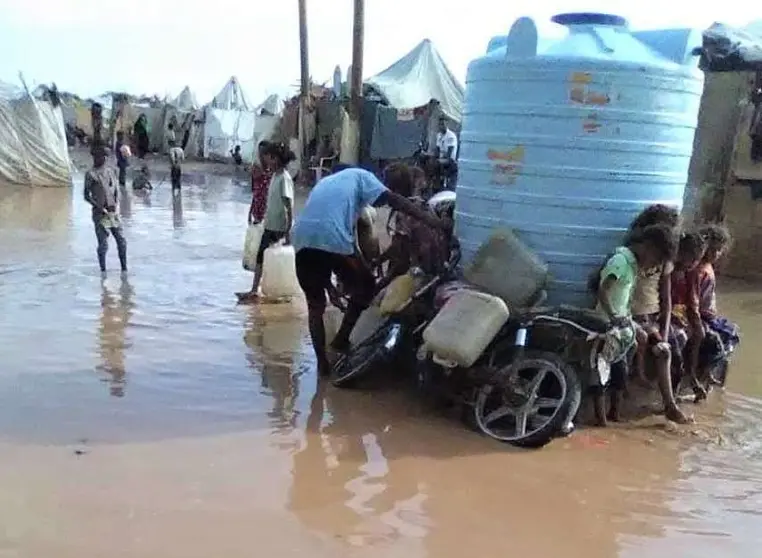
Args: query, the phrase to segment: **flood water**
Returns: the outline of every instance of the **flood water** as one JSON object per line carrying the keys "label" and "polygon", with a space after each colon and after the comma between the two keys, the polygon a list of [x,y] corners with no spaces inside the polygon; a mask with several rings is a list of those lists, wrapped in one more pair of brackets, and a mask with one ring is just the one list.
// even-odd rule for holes
{"label": "flood water", "polygon": [[519,452],[477,436],[450,419],[431,415],[409,398],[392,392],[358,393],[317,385],[302,303],[236,307],[233,291],[248,289],[251,277],[241,269],[240,258],[249,198],[247,184],[201,176],[174,201],[165,183],[149,197],[132,196],[121,208],[129,248],[130,274],[122,280],[113,243],[109,253],[110,276],[103,282],[96,265],[94,232],[78,178],[74,190],[0,188],[0,524],[0,556],[47,558],[265,556],[302,557],[597,557],[754,556],[762,539],[762,381],[758,372],[762,289],[726,283],[721,307],[742,326],[746,337],[733,368],[728,393],[715,393],[697,413],[697,425],[676,431],[663,429],[660,417],[627,426],[579,431],[539,452]]}

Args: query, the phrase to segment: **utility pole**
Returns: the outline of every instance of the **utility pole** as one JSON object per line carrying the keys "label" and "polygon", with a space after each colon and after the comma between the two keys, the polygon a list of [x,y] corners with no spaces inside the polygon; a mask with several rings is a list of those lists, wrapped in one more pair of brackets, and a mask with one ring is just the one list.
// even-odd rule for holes
{"label": "utility pole", "polygon": [[350,157],[354,163],[359,162],[359,144],[362,113],[362,102],[363,86],[362,82],[363,70],[364,35],[364,0],[354,0],[353,39],[352,60],[350,80],[351,104],[349,113],[352,127],[351,135],[352,141],[346,143],[351,144],[352,153]]}
{"label": "utility pole", "polygon": [[306,177],[309,158],[308,153],[309,138],[306,138],[305,129],[305,120],[310,91],[309,57],[308,56],[308,32],[307,19],[306,0],[298,0],[299,18],[300,58],[301,71],[300,90],[299,117],[299,137],[301,148],[301,160],[302,178]]}
{"label": "utility pole", "polygon": [[353,41],[351,76],[351,94],[353,109],[358,120],[361,110],[362,86],[363,64],[364,38],[364,0],[354,0]]}

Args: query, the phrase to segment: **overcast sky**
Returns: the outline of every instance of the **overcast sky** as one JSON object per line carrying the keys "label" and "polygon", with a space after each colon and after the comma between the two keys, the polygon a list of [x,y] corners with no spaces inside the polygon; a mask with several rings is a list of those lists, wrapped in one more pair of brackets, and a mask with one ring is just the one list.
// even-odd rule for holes
{"label": "overcast sky", "polygon": [[[0,79],[18,84],[18,71],[22,71],[29,84],[55,81],[59,87],[89,97],[107,90],[121,90],[136,94],[176,95],[187,83],[204,104],[235,74],[253,102],[258,104],[268,92],[281,92],[299,81],[299,48],[297,0],[266,1],[258,0],[52,0],[43,3],[26,0],[0,0]],[[758,17],[754,2],[734,0],[713,3],[666,0],[462,0],[366,0],[365,72],[366,78],[384,69],[428,36],[456,75],[464,81],[468,61],[483,54],[490,37],[507,32],[515,18],[527,14],[545,23],[552,14],[568,11],[602,11],[627,16],[633,28],[706,27],[715,20],[738,26]],[[353,0],[308,0],[310,72],[316,81],[328,81],[337,63],[345,73],[351,58]],[[557,33],[552,24],[541,24],[541,34]]]}

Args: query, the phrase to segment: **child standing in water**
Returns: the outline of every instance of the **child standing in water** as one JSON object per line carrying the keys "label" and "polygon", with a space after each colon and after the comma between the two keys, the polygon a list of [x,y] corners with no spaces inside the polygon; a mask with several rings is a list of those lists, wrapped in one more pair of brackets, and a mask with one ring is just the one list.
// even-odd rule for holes
{"label": "child standing in water", "polygon": [[115,154],[117,163],[118,173],[118,182],[120,186],[126,186],[126,172],[129,164],[127,154],[130,150],[125,149],[126,145],[124,141],[124,132],[119,130],[116,134]]}
{"label": "child standing in water", "polygon": [[172,145],[169,151],[170,167],[171,183],[173,194],[180,192],[182,179],[182,164],[184,160],[184,153],[182,148]]}
{"label": "child standing in water", "polygon": [[268,186],[267,195],[263,217],[264,229],[256,259],[252,289],[246,293],[237,293],[240,302],[256,301],[259,297],[259,286],[263,271],[264,253],[266,249],[282,240],[287,244],[291,243],[290,235],[293,222],[293,180],[285,166],[295,159],[295,154],[282,143],[267,143],[263,148],[263,162],[265,167],[272,170],[272,177]]}
{"label": "child standing in water", "polygon": [[[633,232],[626,241],[624,246],[618,247],[600,271],[597,287],[597,310],[622,328],[621,351],[626,352],[636,340],[641,343],[649,342],[645,332],[634,324],[631,313],[631,301],[640,269],[651,269],[661,267],[674,258],[676,243],[674,232],[670,227],[663,225],[651,225]],[[664,343],[652,339],[647,355],[653,357],[657,370],[659,385],[665,407],[665,415],[670,420],[686,424],[689,420],[678,407],[672,388],[670,373],[670,352]]]}

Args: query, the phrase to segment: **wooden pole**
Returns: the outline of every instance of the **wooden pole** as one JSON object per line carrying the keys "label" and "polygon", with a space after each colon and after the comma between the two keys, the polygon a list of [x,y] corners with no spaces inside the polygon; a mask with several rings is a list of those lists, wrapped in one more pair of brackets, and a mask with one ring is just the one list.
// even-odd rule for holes
{"label": "wooden pole", "polygon": [[306,131],[305,121],[310,91],[310,81],[308,47],[308,34],[307,17],[306,0],[298,0],[299,18],[300,58],[301,73],[300,86],[299,125],[299,137],[301,148],[301,166],[303,173],[302,177],[305,179],[308,171],[308,152],[309,138],[306,138]]}
{"label": "wooden pole", "polygon": [[351,76],[351,95],[353,118],[359,121],[362,107],[362,86],[363,64],[364,38],[364,0],[354,0],[353,41]]}

